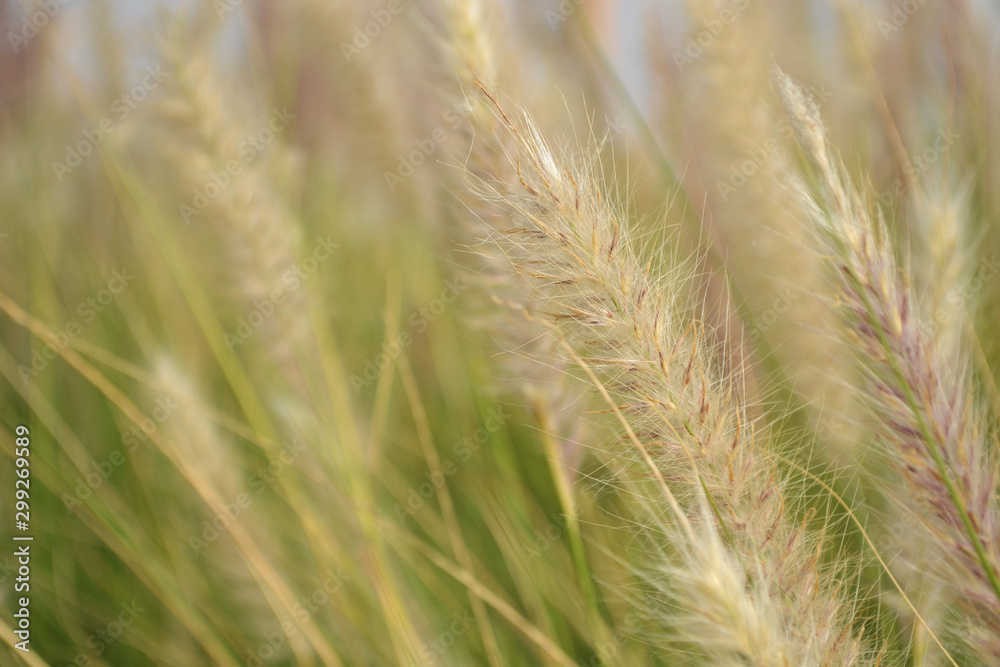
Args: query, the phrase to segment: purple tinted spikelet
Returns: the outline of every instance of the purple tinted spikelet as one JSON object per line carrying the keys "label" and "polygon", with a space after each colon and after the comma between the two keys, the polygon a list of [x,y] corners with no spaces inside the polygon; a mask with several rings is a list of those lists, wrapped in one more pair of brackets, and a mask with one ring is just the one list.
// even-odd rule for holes
{"label": "purple tinted spikelet", "polygon": [[784,105],[802,147],[818,172],[818,184],[811,194],[803,184],[798,189],[829,254],[839,293],[839,312],[845,324],[843,334],[856,359],[868,401],[879,422],[892,459],[906,480],[900,501],[917,512],[935,560],[923,563],[927,571],[943,577],[966,613],[965,623],[972,626],[972,647],[994,663],[1000,661],[1000,511],[998,506],[996,465],[989,454],[982,417],[974,398],[964,360],[954,345],[942,345],[921,317],[912,289],[898,268],[881,215],[871,213],[865,200],[850,185],[832,151],[815,106],[789,78],[780,72],[775,79]]}

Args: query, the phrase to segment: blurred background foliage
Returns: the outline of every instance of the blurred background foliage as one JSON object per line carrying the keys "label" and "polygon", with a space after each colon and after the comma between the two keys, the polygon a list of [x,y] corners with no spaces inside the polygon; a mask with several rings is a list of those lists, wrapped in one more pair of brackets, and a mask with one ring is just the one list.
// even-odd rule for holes
{"label": "blurred background foliage", "polygon": [[[569,398],[572,414],[550,414],[500,353],[487,321],[495,308],[477,283],[469,244],[454,232],[468,216],[461,166],[475,140],[467,109],[446,94],[458,81],[439,45],[447,15],[435,2],[204,1],[136,7],[107,0],[28,2],[0,2],[0,275],[3,489],[13,477],[14,427],[32,429],[32,653],[15,652],[6,626],[3,664],[52,665],[598,665],[667,665],[699,660],[680,639],[664,645],[642,571],[650,509],[635,501],[648,479],[619,479],[600,443],[614,436],[586,390]],[[948,264],[960,252],[967,279],[936,308],[945,326],[970,311],[979,383],[986,401],[995,401],[1000,174],[997,9],[989,3],[755,2],[616,3],[590,1],[489,3],[498,90],[529,109],[551,135],[576,141],[605,138],[599,157],[614,195],[628,197],[638,236],[664,266],[679,256],[697,267],[690,294],[778,449],[849,498],[888,554],[901,534],[877,488],[881,461],[871,454],[824,299],[824,275],[780,180],[790,134],[769,84],[774,64],[811,87],[851,173],[883,203],[892,234],[908,248],[926,211],[961,205],[975,242],[960,250],[946,237],[912,256]],[[873,596],[856,621],[899,662],[923,664],[926,642],[874,562],[850,586]],[[856,527],[816,484],[800,513],[813,504],[852,557],[871,562]],[[14,558],[0,556],[4,609],[14,609]],[[554,423],[586,423],[578,440]],[[11,545],[12,521],[3,521],[0,542]],[[924,264],[908,267],[919,284]]]}

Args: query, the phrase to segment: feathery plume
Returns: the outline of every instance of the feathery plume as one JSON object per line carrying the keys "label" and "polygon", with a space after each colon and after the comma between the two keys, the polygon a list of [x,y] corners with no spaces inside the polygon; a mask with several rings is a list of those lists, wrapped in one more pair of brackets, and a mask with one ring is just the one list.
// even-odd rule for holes
{"label": "feathery plume", "polygon": [[519,298],[565,342],[569,356],[593,371],[592,381],[606,394],[639,454],[663,481],[668,496],[681,489],[688,506],[704,491],[740,568],[739,580],[764,593],[777,625],[770,631],[788,648],[777,664],[855,664],[867,658],[859,637],[854,633],[833,577],[819,565],[820,547],[806,528],[807,521],[792,518],[796,499],[789,484],[755,442],[753,429],[726,378],[716,371],[719,362],[708,349],[699,323],[683,318],[684,308],[675,299],[682,276],[676,275],[668,282],[657,280],[637,256],[621,211],[603,196],[594,160],[566,163],[551,150],[536,126],[526,116],[513,119],[494,101],[501,124],[512,141],[507,156],[517,177],[478,183],[478,193],[495,207],[487,222],[493,229],[488,240],[502,250],[511,271],[526,288]]}
{"label": "feathery plume", "polygon": [[[501,173],[515,177],[495,132],[498,128],[494,114],[480,94],[480,88],[493,90],[499,77],[500,63],[497,54],[507,51],[498,45],[500,20],[497,8],[482,0],[445,0],[437,4],[438,16],[425,19],[426,30],[439,56],[442,97],[446,107],[464,121],[455,129],[458,136],[452,156],[478,177]],[[562,476],[571,482],[583,455],[580,443],[584,440],[586,429],[576,417],[583,396],[566,376],[566,362],[553,350],[552,341],[517,317],[498,317],[497,309],[490,304],[467,317],[474,329],[487,333],[499,352],[497,365],[503,377],[508,378],[536,415],[555,465],[562,466]],[[466,247],[474,247],[476,252],[467,259],[462,279],[482,294],[514,294],[518,289],[504,287],[511,279],[504,257],[479,242],[485,234],[480,215],[457,216],[453,237]],[[473,212],[485,214],[482,202],[474,197],[463,197],[462,204]],[[516,67],[505,67],[506,80],[516,79]],[[476,141],[475,128],[487,128],[485,140]],[[545,365],[537,363],[538,359],[546,359]]]}
{"label": "feathery plume", "polygon": [[[706,522],[699,529],[698,539],[683,550],[683,563],[668,569],[668,582],[680,609],[685,612],[673,619],[676,631],[682,638],[695,638],[715,665],[791,665],[797,650],[771,603],[771,594],[765,588],[769,580],[758,571],[751,580],[753,588],[748,589],[745,568],[724,545],[714,523]],[[704,516],[710,517],[709,508],[703,507]]]}
{"label": "feathery plume", "polygon": [[914,275],[916,291],[925,297],[922,301],[922,314],[927,324],[926,335],[934,338],[946,358],[958,359],[966,337],[965,325],[970,319],[975,305],[964,293],[973,276],[975,265],[974,244],[969,232],[971,215],[969,193],[965,188],[949,193],[943,185],[937,184],[925,189],[916,187],[911,210],[916,229],[913,265],[922,268]]}
{"label": "feathery plume", "polygon": [[844,335],[862,373],[869,402],[880,421],[882,434],[890,446],[889,454],[906,478],[904,507],[915,501],[927,538],[940,558],[929,564],[928,572],[947,562],[953,576],[946,579],[967,614],[967,623],[990,631],[972,633],[973,647],[994,662],[1000,660],[1000,513],[998,506],[996,466],[987,449],[983,421],[969,386],[966,361],[945,358],[938,340],[923,326],[910,285],[905,283],[895,260],[882,216],[870,212],[864,198],[852,188],[829,144],[816,106],[789,77],[778,71],[775,82],[800,144],[818,172],[818,184],[811,194],[803,183],[797,187],[833,263],[839,294],[840,314],[845,322]]}
{"label": "feathery plume", "polygon": [[[282,289],[288,300],[276,307],[271,302],[273,291],[288,286],[290,277],[298,276],[296,260],[301,234],[300,225],[289,205],[274,189],[274,172],[288,171],[293,159],[290,152],[282,151],[278,133],[286,131],[294,116],[283,115],[285,110],[275,109],[254,124],[246,121],[222,95],[223,85],[203,55],[181,56],[174,45],[164,47],[164,56],[173,69],[167,98],[161,107],[161,114],[174,131],[170,144],[163,146],[186,195],[178,204],[179,220],[187,223],[193,237],[200,239],[196,252],[206,252],[213,260],[203,262],[214,269],[220,297],[237,306],[232,319],[256,311],[262,302],[272,305],[274,315],[264,318],[258,330],[260,350],[279,367],[294,368],[294,346],[302,342],[310,327],[302,289]],[[270,143],[260,142],[263,123]]]}

